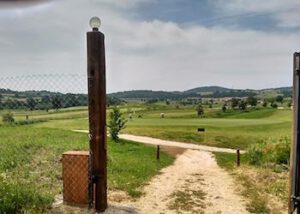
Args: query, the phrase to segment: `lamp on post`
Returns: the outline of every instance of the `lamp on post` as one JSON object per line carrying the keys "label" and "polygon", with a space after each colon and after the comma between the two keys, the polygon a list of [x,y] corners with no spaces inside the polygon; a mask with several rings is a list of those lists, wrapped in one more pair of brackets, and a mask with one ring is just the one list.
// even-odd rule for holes
{"label": "lamp on post", "polygon": [[96,17],[93,17],[91,18],[89,23],[91,28],[92,28],[93,31],[98,31],[99,27],[101,26],[101,22],[100,18],[99,18],[95,16]]}
{"label": "lamp on post", "polygon": [[106,123],[106,77],[105,54],[104,34],[98,30],[101,24],[101,20],[97,17],[92,17],[90,20],[90,25],[93,31],[87,32],[87,64],[88,86],[89,119],[89,132],[90,154],[90,163],[89,196],[89,201],[91,205],[94,201],[94,205],[96,212],[104,212],[107,207],[107,156]]}

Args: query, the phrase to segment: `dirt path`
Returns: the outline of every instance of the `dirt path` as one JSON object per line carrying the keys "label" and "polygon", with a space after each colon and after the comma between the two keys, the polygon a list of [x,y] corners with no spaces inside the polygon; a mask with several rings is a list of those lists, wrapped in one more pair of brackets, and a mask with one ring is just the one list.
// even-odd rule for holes
{"label": "dirt path", "polygon": [[[119,201],[122,205],[137,208],[139,213],[145,214],[178,213],[184,213],[233,214],[241,214],[248,213],[246,210],[246,203],[241,196],[237,193],[233,178],[224,170],[220,168],[217,164],[213,154],[210,152],[225,152],[234,153],[236,150],[218,148],[191,144],[168,141],[148,137],[144,137],[122,134],[121,138],[154,145],[158,144],[164,146],[174,146],[187,149],[182,153],[178,153],[177,157],[174,164],[165,168],[148,183],[143,189],[144,195],[136,201],[124,200]],[[114,199],[110,202],[116,202]]]}
{"label": "dirt path", "polygon": [[[233,153],[237,153],[235,149],[222,148],[209,146],[193,144],[191,143],[186,143],[173,141],[163,140],[155,138],[150,137],[140,136],[125,134],[120,134],[119,137],[123,139],[134,141],[141,143],[154,145],[158,145],[176,147],[187,149],[199,150],[203,151],[216,152]],[[71,130],[75,132],[88,133],[88,131],[86,130]],[[245,153],[241,149],[240,154]]]}
{"label": "dirt path", "polygon": [[[198,145],[190,143],[186,143],[173,141],[163,140],[155,138],[150,137],[138,136],[126,134],[122,134],[121,133],[120,138],[128,140],[130,140],[147,144],[157,145],[170,146],[188,149],[199,150],[203,151],[216,152],[232,153],[236,153],[236,150],[232,149],[224,148],[212,147],[210,146]],[[241,153],[244,153],[244,151],[241,151]]]}
{"label": "dirt path", "polygon": [[138,201],[127,204],[129,205],[138,208],[140,212],[145,214],[154,213],[209,213],[214,214],[218,213],[231,214],[235,213],[239,214],[248,213],[245,208],[245,203],[240,196],[236,193],[233,179],[222,169],[218,166],[212,154],[204,151],[186,150],[183,154],[179,155],[174,164],[163,169],[160,174],[154,177],[144,189],[145,195],[141,197]]}

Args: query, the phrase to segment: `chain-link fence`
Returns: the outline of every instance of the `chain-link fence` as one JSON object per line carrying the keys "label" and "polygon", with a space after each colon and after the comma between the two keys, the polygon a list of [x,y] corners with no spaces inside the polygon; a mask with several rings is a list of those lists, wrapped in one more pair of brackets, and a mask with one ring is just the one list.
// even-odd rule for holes
{"label": "chain-link fence", "polygon": [[55,197],[62,194],[62,181],[61,164],[60,160],[63,153],[70,150],[88,150],[88,141],[87,136],[73,131],[76,130],[88,130],[88,114],[87,77],[84,75],[52,75],[38,75],[11,77],[4,77],[0,78],[0,185],[0,213],[37,212],[45,212],[54,201]]}

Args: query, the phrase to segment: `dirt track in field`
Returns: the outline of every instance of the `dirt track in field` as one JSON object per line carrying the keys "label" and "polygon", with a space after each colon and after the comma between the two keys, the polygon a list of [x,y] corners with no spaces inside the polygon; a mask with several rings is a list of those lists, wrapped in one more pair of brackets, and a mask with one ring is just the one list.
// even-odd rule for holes
{"label": "dirt track in field", "polygon": [[[120,138],[128,140],[130,140],[142,143],[155,145],[170,146],[187,149],[199,150],[203,151],[214,152],[235,153],[236,153],[236,150],[232,149],[215,147],[210,146],[200,145],[189,143],[177,142],[175,141],[163,140],[155,138],[142,136],[138,136],[126,134],[120,134]],[[244,151],[241,151],[241,153],[244,153]]]}
{"label": "dirt track in field", "polygon": [[[222,214],[240,214],[249,213],[246,209],[246,202],[238,192],[233,179],[227,172],[218,166],[212,152],[227,152],[232,153],[236,150],[225,149],[191,144],[168,141],[153,138],[129,135],[122,134],[120,138],[153,145],[161,145],[164,150],[172,154],[177,156],[174,164],[163,169],[159,174],[152,178],[148,184],[142,190],[144,195],[136,201],[130,199],[125,197],[122,200],[122,193],[116,197],[111,198],[112,203],[116,202],[125,206],[136,208],[139,213],[147,214],[176,213],[195,213]],[[117,201],[114,199],[120,197],[121,199]]]}
{"label": "dirt track in field", "polygon": [[161,170],[161,173],[154,177],[143,190],[145,194],[138,201],[126,204],[138,209],[139,213],[151,214],[168,213],[210,213],[214,214],[218,213],[239,214],[247,213],[245,206],[245,202],[241,196],[236,191],[233,179],[231,178],[229,174],[218,166],[213,155],[209,152],[192,150],[187,150],[178,156],[173,165],[172,165]]}

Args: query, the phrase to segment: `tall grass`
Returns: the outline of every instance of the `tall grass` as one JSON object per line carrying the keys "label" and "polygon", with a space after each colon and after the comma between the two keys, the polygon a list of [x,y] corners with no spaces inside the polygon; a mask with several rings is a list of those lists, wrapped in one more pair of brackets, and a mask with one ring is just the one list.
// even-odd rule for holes
{"label": "tall grass", "polygon": [[270,163],[282,165],[289,165],[290,157],[290,138],[288,137],[282,137],[278,139],[276,139],[268,138],[267,140],[263,140],[263,141],[256,144],[251,145],[247,151],[247,154],[249,159],[249,163],[255,165],[260,165]]}
{"label": "tall grass", "polygon": [[[88,140],[87,135],[64,130],[44,128],[35,128],[31,125],[23,126],[7,126],[1,125],[0,131],[0,213],[42,213],[50,206],[54,199],[54,196],[62,193],[62,183],[60,158],[65,151],[72,150],[88,150]],[[140,188],[145,183],[162,168],[172,163],[173,158],[162,152],[160,162],[155,159],[155,148],[127,141],[123,141],[119,144],[113,143],[109,138],[108,143],[108,188],[111,190],[117,189],[125,191],[132,196],[139,196],[141,193]]]}

